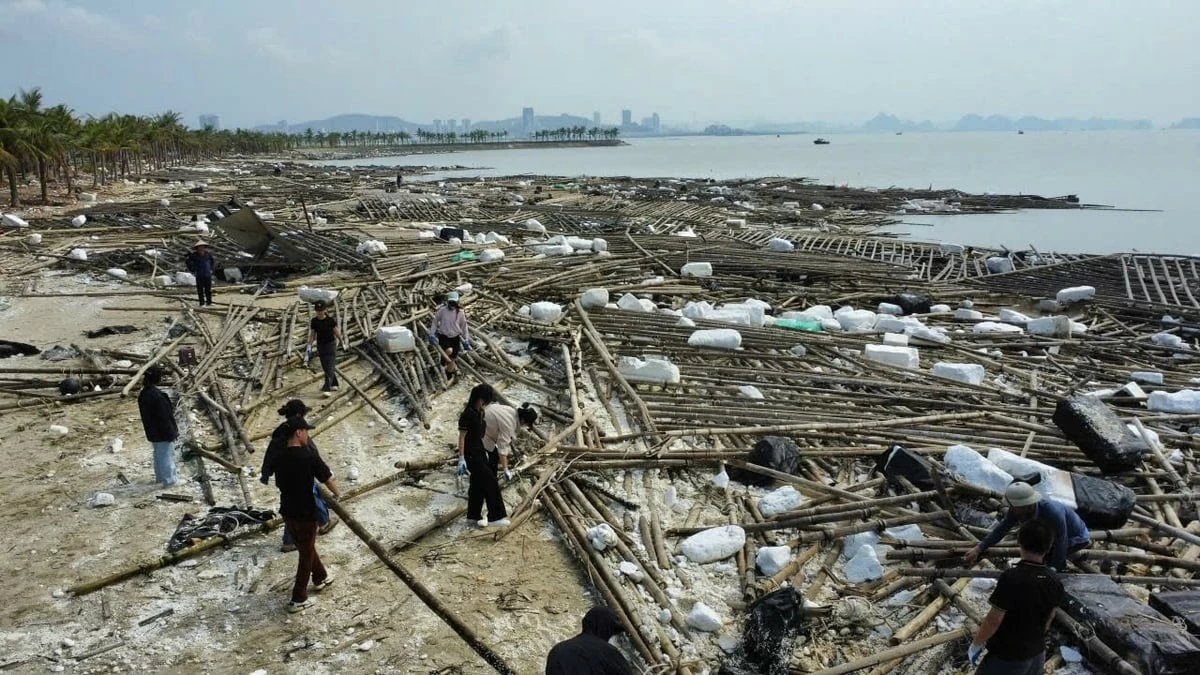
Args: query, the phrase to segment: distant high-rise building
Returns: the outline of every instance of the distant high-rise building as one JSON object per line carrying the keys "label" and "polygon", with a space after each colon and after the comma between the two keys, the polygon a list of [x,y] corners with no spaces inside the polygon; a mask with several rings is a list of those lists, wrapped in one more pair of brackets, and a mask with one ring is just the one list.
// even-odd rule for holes
{"label": "distant high-rise building", "polygon": [[457,120],[453,118],[447,119],[447,128],[448,132],[452,133],[456,132],[457,128]]}
{"label": "distant high-rise building", "polygon": [[650,122],[650,131],[657,133],[660,127],[660,118],[659,114],[655,112],[651,115]]}
{"label": "distant high-rise building", "polygon": [[524,135],[528,136],[532,134],[534,130],[534,109],[531,107],[525,107],[522,111],[522,130]]}
{"label": "distant high-rise building", "polygon": [[212,114],[203,114],[199,116],[200,129],[207,129],[215,131],[220,130],[220,123],[219,116]]}
{"label": "distant high-rise building", "polygon": [[594,111],[592,117],[594,126],[599,126],[601,123],[601,115],[599,111]]}
{"label": "distant high-rise building", "polygon": [[469,133],[471,129],[471,120],[468,118],[463,118],[461,121],[461,131],[464,133]]}
{"label": "distant high-rise building", "polygon": [[441,133],[443,130],[443,121],[440,119],[434,119],[433,122],[435,133]]}
{"label": "distant high-rise building", "polygon": [[278,131],[283,132],[288,132],[288,122],[285,120],[281,120],[277,122]]}
{"label": "distant high-rise building", "polygon": [[632,111],[628,109],[624,109],[621,111],[622,119],[622,126],[627,127],[632,126]]}

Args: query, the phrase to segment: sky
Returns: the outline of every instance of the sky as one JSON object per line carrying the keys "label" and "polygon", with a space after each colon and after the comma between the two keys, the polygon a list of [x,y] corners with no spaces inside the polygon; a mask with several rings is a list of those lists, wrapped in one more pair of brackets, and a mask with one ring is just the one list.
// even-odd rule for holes
{"label": "sky", "polygon": [[0,95],[40,86],[49,104],[64,102],[81,114],[181,112],[192,126],[203,113],[219,114],[223,127],[318,119],[341,113],[393,115],[421,123],[437,118],[496,119],[519,116],[524,105],[541,114],[601,114],[604,122],[618,122],[621,108],[631,108],[635,121],[657,111],[665,124],[814,121],[858,123],[884,111],[909,120],[952,120],[969,113],[1017,116],[1148,118],[1161,125],[1200,114],[1200,3],[1193,0],[861,0],[849,3],[813,0],[438,0],[205,0],[0,0]]}

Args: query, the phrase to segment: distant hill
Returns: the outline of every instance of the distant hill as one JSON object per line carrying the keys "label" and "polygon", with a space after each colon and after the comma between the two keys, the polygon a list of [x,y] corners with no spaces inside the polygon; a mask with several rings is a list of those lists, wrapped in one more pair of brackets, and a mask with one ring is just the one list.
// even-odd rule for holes
{"label": "distant hill", "polygon": [[918,123],[906,120],[902,120],[890,114],[881,113],[862,125],[862,130],[868,132],[892,132],[915,131],[937,131],[935,125],[927,120]]}
{"label": "distant hill", "polygon": [[[306,130],[343,133],[353,131],[397,132],[402,131],[414,133],[419,129],[430,131],[434,130],[434,124],[430,122],[414,122],[393,116],[381,116],[361,114],[343,114],[328,118],[288,124],[285,128],[277,124],[255,126],[255,131],[302,133]],[[577,116],[563,114],[556,116],[539,115],[534,117],[535,130],[553,130],[561,127],[584,126],[590,128],[594,126],[591,119]],[[487,131],[507,131],[510,137],[519,137],[523,135],[523,121],[520,117],[498,120],[489,120],[472,122],[471,129],[481,129]]]}
{"label": "distant hill", "polygon": [[1014,120],[1005,116],[993,115],[987,117],[971,114],[963,117],[952,126],[953,131],[1067,131],[1090,130],[1140,130],[1151,129],[1154,125],[1148,120],[1130,120],[1095,118],[1083,120],[1075,118],[1062,118],[1050,119],[1028,116]]}
{"label": "distant hill", "polygon": [[1196,117],[1194,118],[1185,118],[1170,127],[1174,129],[1200,129],[1200,117]]}

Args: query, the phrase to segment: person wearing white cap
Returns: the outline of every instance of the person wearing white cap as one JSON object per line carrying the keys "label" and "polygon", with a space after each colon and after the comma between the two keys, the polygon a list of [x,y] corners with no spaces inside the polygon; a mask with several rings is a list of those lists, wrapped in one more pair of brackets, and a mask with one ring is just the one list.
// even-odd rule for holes
{"label": "person wearing white cap", "polygon": [[198,296],[200,306],[212,305],[212,285],[215,268],[215,261],[209,249],[208,243],[200,239],[193,245],[193,252],[186,257],[186,265],[189,272],[195,277]]}
{"label": "person wearing white cap", "polygon": [[447,294],[445,302],[434,315],[429,330],[429,342],[442,351],[447,376],[452,376],[458,371],[456,361],[458,353],[472,349],[467,316],[460,306],[460,296],[458,292],[452,291]]}
{"label": "person wearing white cap", "polygon": [[1090,542],[1090,534],[1086,525],[1075,511],[1055,501],[1043,498],[1027,483],[1018,481],[1009,485],[1005,494],[1005,498],[1010,507],[1003,520],[995,526],[987,536],[964,556],[966,563],[973,564],[989,548],[999,542],[1015,525],[1035,520],[1043,522],[1053,534],[1054,539],[1049,553],[1046,557],[1046,562],[1059,571],[1065,571],[1067,556],[1087,546]]}

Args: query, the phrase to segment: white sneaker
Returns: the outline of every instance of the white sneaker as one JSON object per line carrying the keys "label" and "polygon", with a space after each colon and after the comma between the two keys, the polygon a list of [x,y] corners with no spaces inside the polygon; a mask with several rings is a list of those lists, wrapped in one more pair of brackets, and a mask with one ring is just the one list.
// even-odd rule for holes
{"label": "white sneaker", "polygon": [[295,602],[289,602],[287,606],[287,613],[298,613],[303,611],[308,608],[315,606],[317,604],[316,600],[312,598],[308,598],[303,602],[299,603]]}
{"label": "white sneaker", "polygon": [[506,517],[495,521],[487,521],[487,527],[498,528],[506,528],[511,524],[510,519]]}
{"label": "white sneaker", "polygon": [[332,396],[332,393],[329,391],[325,391],[321,393],[323,397],[328,398]]}

